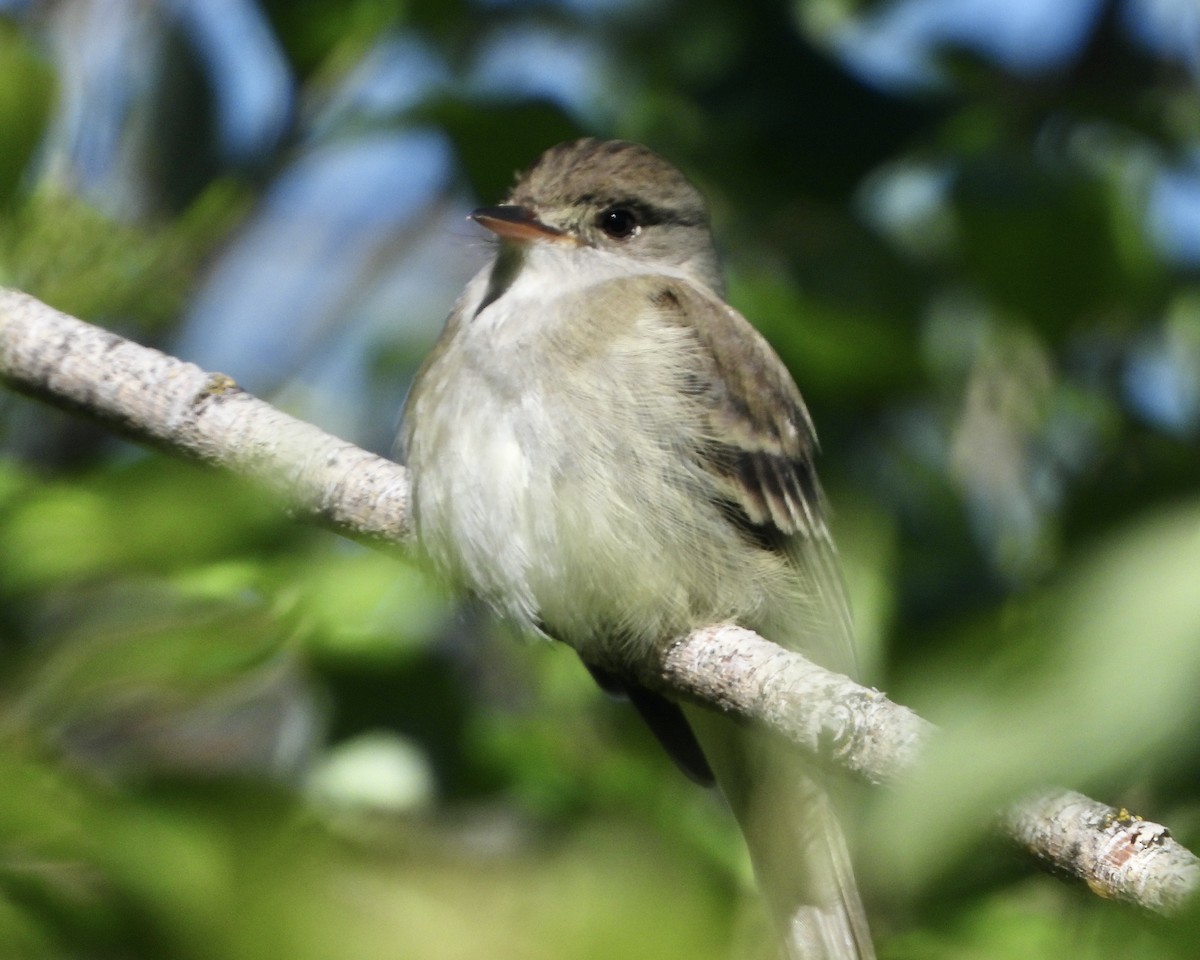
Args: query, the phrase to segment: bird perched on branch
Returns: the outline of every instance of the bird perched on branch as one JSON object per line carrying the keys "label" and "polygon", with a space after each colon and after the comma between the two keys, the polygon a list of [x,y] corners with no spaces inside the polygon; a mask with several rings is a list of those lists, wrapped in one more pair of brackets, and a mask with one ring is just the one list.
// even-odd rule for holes
{"label": "bird perched on branch", "polygon": [[838,671],[853,672],[855,654],[847,602],[814,468],[815,434],[800,393],[782,362],[752,326],[723,300],[723,283],[702,195],[675,167],[642,145],[586,139],[553,146],[522,176],[503,204],[476,210],[472,218],[499,237],[498,252],[462,293],[408,397],[402,439],[410,474],[417,541],[440,572],[528,631],[568,643],[608,690],[626,693],[678,764],[696,781],[718,783],[740,823],[762,889],[790,960],[874,956],[844,839],[823,776],[782,744],[714,712],[678,703],[638,686],[633,668],[675,638],[705,624],[734,621]]}

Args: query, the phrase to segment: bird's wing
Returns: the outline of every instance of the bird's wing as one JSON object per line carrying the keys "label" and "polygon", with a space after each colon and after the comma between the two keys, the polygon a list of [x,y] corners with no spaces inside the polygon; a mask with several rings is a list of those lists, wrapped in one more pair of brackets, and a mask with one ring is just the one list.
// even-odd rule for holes
{"label": "bird's wing", "polygon": [[693,446],[697,466],[711,477],[731,519],[754,543],[787,556],[795,571],[799,597],[794,624],[782,625],[781,635],[767,638],[805,651],[832,669],[854,671],[853,633],[846,593],[836,552],[826,523],[824,500],[813,461],[817,446],[814,428],[798,388],[784,364],[760,333],[740,314],[709,291],[672,278],[647,278],[647,295],[662,322],[687,328],[692,333],[700,368],[693,362],[680,372],[687,379],[681,388],[690,392],[702,409],[703,434]]}

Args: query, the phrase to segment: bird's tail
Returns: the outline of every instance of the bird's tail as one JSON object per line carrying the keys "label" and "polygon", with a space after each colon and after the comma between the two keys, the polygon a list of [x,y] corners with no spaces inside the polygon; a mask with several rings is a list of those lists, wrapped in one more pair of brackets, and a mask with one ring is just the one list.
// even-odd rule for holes
{"label": "bird's tail", "polygon": [[709,711],[689,708],[686,712],[747,843],[758,883],[775,923],[786,960],[875,960],[864,908],[853,875],[849,853],[830,792],[822,783],[822,775],[789,747],[763,732],[749,730]]}

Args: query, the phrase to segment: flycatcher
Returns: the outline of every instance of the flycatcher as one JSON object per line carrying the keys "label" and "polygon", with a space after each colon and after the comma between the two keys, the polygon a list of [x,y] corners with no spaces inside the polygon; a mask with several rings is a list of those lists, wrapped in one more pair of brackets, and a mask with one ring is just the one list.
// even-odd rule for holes
{"label": "flycatcher", "polygon": [[734,621],[842,673],[855,669],[851,621],[814,467],[815,434],[800,393],[782,362],[752,326],[723,300],[723,283],[702,195],[676,168],[646,148],[630,142],[584,139],[550,148],[520,179],[504,204],[474,211],[473,218],[500,238],[495,258],[465,287],[407,400],[403,435],[418,542],[440,573],[528,631],[570,644],[607,689],[626,693],[685,772],[703,783],[717,780],[738,819],[788,958],[869,958],[874,956],[842,833],[821,776],[786,746],[714,712],[679,706],[632,683],[619,668],[701,625]]}

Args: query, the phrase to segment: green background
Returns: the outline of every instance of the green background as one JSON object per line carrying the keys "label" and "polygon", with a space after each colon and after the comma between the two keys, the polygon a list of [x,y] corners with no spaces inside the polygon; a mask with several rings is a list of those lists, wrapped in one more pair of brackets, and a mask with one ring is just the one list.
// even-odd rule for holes
{"label": "green background", "polygon": [[[1039,873],[988,830],[991,813],[1026,787],[1056,782],[1167,824],[1183,843],[1200,846],[1200,300],[1195,257],[1161,240],[1153,214],[1156,178],[1192,163],[1200,119],[1195,65],[1137,43],[1121,23],[1122,4],[1101,4],[1070,54],[1029,70],[965,44],[935,44],[925,83],[865,83],[835,51],[839,29],[886,15],[887,5],[840,2],[469,3],[450,0],[276,0],[261,7],[295,94],[278,134],[233,158],[220,149],[220,69],[202,60],[195,37],[154,4],[140,22],[162,56],[129,48],[140,77],[111,133],[127,165],[121,201],[62,146],[70,66],[90,41],[66,3],[35,4],[24,17],[0,13],[0,282],[148,344],[173,349],[214,266],[236,255],[252,276],[271,270],[240,246],[288,172],[324,152],[411,130],[436,133],[450,158],[425,220],[381,241],[355,281],[371,302],[335,301],[313,353],[357,335],[372,360],[347,391],[309,382],[299,359],[261,388],[234,357],[222,371],[321,425],[385,452],[406,386],[463,279],[486,252],[463,218],[473,202],[496,202],[517,171],[553,142],[580,134],[637,138],[680,164],[709,195],[735,305],[763,330],[793,371],[819,427],[823,476],[854,602],[866,679],[946,729],[925,770],[908,785],[862,796],[856,855],[882,958],[1196,957],[1197,913],[1155,920]],[[86,422],[5,393],[0,413],[0,956],[26,958],[598,958],[767,956],[764,925],[734,828],[716,799],[682,779],[622,705],[605,700],[567,650],[527,644],[450,598],[417,569],[292,522],[277,505],[232,479],[130,447]],[[590,58],[571,97],[494,79],[479,63],[532,32]],[[440,79],[382,110],[343,94],[381,43],[413,41],[440,64]],[[378,292],[389,262],[440,235],[454,260],[415,302]],[[264,311],[265,353],[285,356],[288,314]]]}

